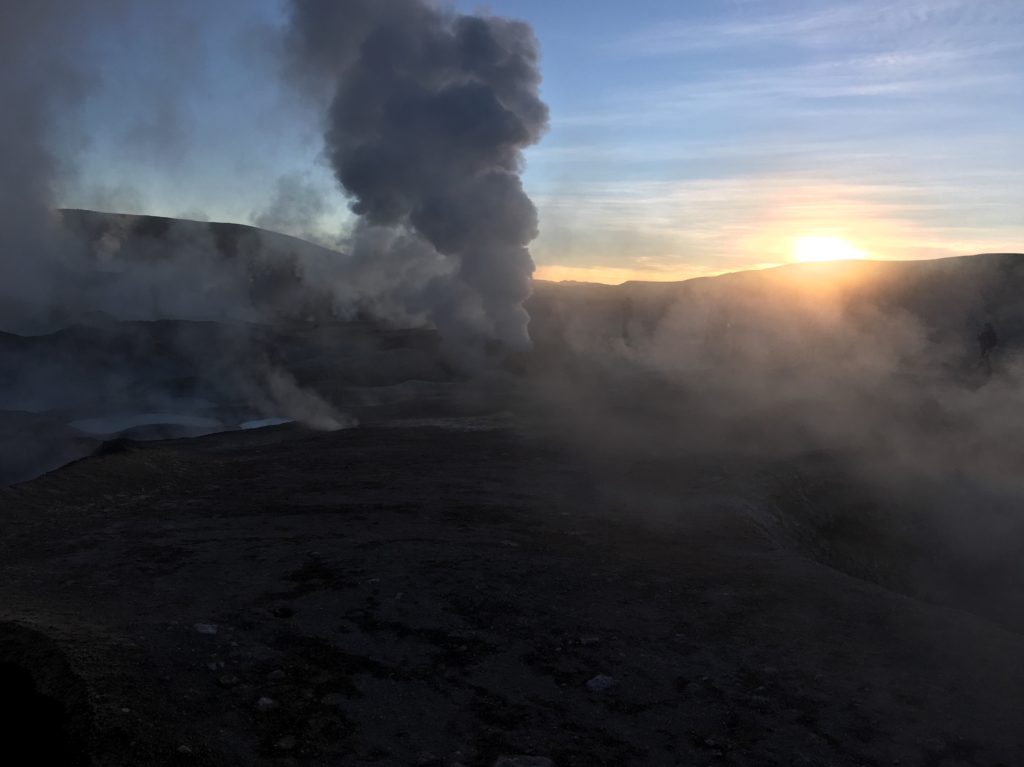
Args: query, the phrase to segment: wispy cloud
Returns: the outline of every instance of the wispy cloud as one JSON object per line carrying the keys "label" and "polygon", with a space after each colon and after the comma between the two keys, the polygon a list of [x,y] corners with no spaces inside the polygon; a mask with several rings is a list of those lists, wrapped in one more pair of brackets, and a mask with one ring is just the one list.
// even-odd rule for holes
{"label": "wispy cloud", "polygon": [[881,103],[890,113],[915,108],[915,104],[899,100],[910,98],[948,99],[961,94],[970,98],[963,105],[948,100],[944,106],[949,110],[973,107],[972,100],[981,94],[1012,97],[1024,86],[1024,38],[941,49],[909,49],[855,54],[836,51],[820,60],[771,67],[747,65],[722,66],[643,88],[610,89],[602,103],[594,104],[593,110],[561,116],[562,126],[635,124],[639,121],[677,120],[709,110],[749,112],[765,107],[778,114],[793,109],[824,111],[834,109],[839,101],[844,109],[870,109]]}
{"label": "wispy cloud", "polygon": [[820,4],[788,1],[772,5],[773,12],[764,14],[764,4],[739,5],[731,15],[699,23],[688,19],[644,29],[607,44],[607,50],[623,55],[650,56],[692,53],[768,44],[789,45],[808,50],[833,50],[838,47],[880,48],[899,41],[916,47],[929,44],[946,45],[952,37],[983,40],[1009,35],[1008,27],[1024,19],[1024,5],[1016,0],[864,0],[821,8]]}

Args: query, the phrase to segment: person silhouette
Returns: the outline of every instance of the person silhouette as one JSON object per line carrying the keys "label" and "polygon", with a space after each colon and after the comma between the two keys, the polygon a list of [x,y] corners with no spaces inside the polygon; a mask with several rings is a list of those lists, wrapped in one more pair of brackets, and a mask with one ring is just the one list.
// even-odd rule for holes
{"label": "person silhouette", "polygon": [[992,376],[992,354],[999,342],[997,334],[993,326],[990,322],[986,322],[982,330],[977,337],[980,349],[980,359],[979,363],[985,372],[987,378]]}

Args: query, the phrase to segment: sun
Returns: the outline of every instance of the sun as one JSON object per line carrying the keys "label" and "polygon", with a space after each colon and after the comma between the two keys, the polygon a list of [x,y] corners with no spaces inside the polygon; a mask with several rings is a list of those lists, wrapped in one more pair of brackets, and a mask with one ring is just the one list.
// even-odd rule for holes
{"label": "sun", "polygon": [[858,249],[842,238],[831,236],[805,236],[795,239],[792,255],[795,262],[822,262],[842,260],[856,260],[866,258],[866,254]]}

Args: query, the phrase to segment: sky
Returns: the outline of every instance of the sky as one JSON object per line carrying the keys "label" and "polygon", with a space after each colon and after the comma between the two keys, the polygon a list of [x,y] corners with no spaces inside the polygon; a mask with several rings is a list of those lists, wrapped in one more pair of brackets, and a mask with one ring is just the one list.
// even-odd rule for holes
{"label": "sky", "polygon": [[[911,259],[1024,249],[1024,2],[1016,0],[610,0],[495,0],[487,5],[459,2],[459,10],[517,17],[532,24],[542,47],[543,94],[551,109],[551,126],[541,143],[528,151],[524,184],[540,211],[541,235],[532,248],[540,278],[611,282],[679,279],[793,261],[815,243],[831,243],[832,251],[882,259]],[[292,234],[336,241],[352,221],[343,195],[322,158],[319,117],[303,97],[285,87],[276,50],[284,13],[278,0],[183,1],[175,4],[127,3],[128,10],[94,39],[87,94],[64,122],[64,141],[74,148],[57,196],[61,205],[249,223],[269,213],[279,186],[307,191],[316,222],[282,221]]]}

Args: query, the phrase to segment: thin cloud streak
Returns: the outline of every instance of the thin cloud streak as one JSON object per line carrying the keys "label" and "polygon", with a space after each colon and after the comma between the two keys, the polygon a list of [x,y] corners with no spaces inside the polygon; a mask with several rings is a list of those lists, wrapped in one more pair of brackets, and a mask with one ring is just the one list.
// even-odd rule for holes
{"label": "thin cloud streak", "polygon": [[[1011,97],[1019,93],[1024,80],[1024,70],[1007,69],[1002,61],[986,61],[980,49],[926,53],[905,53],[898,56],[871,56],[778,68],[766,73],[763,68],[731,69],[695,82],[674,83],[641,89],[631,88],[608,92],[603,103],[595,104],[592,111],[559,116],[559,126],[568,127],[636,124],[640,114],[646,122],[675,121],[712,110],[729,111],[767,107],[774,113],[834,112],[840,100],[842,110],[878,110],[891,115],[914,114],[922,97],[937,99],[962,94],[976,99],[980,92]],[[1004,52],[1024,52],[1024,43],[999,47]],[[961,105],[950,102],[941,106],[948,112],[962,111]],[[970,62],[984,61],[988,66],[970,68]]]}
{"label": "thin cloud streak", "polygon": [[[645,57],[707,52],[759,44],[790,44],[800,48],[826,50],[853,45],[864,47],[884,46],[885,41],[922,42],[941,46],[950,42],[946,36],[951,29],[983,41],[1007,33],[1008,25],[1024,20],[1024,6],[1015,0],[909,0],[897,3],[886,0],[875,0],[809,12],[807,3],[788,3],[793,10],[755,19],[742,16],[701,23],[686,21],[663,23],[607,44],[605,50],[619,55]],[[931,34],[941,28],[943,35]]]}

